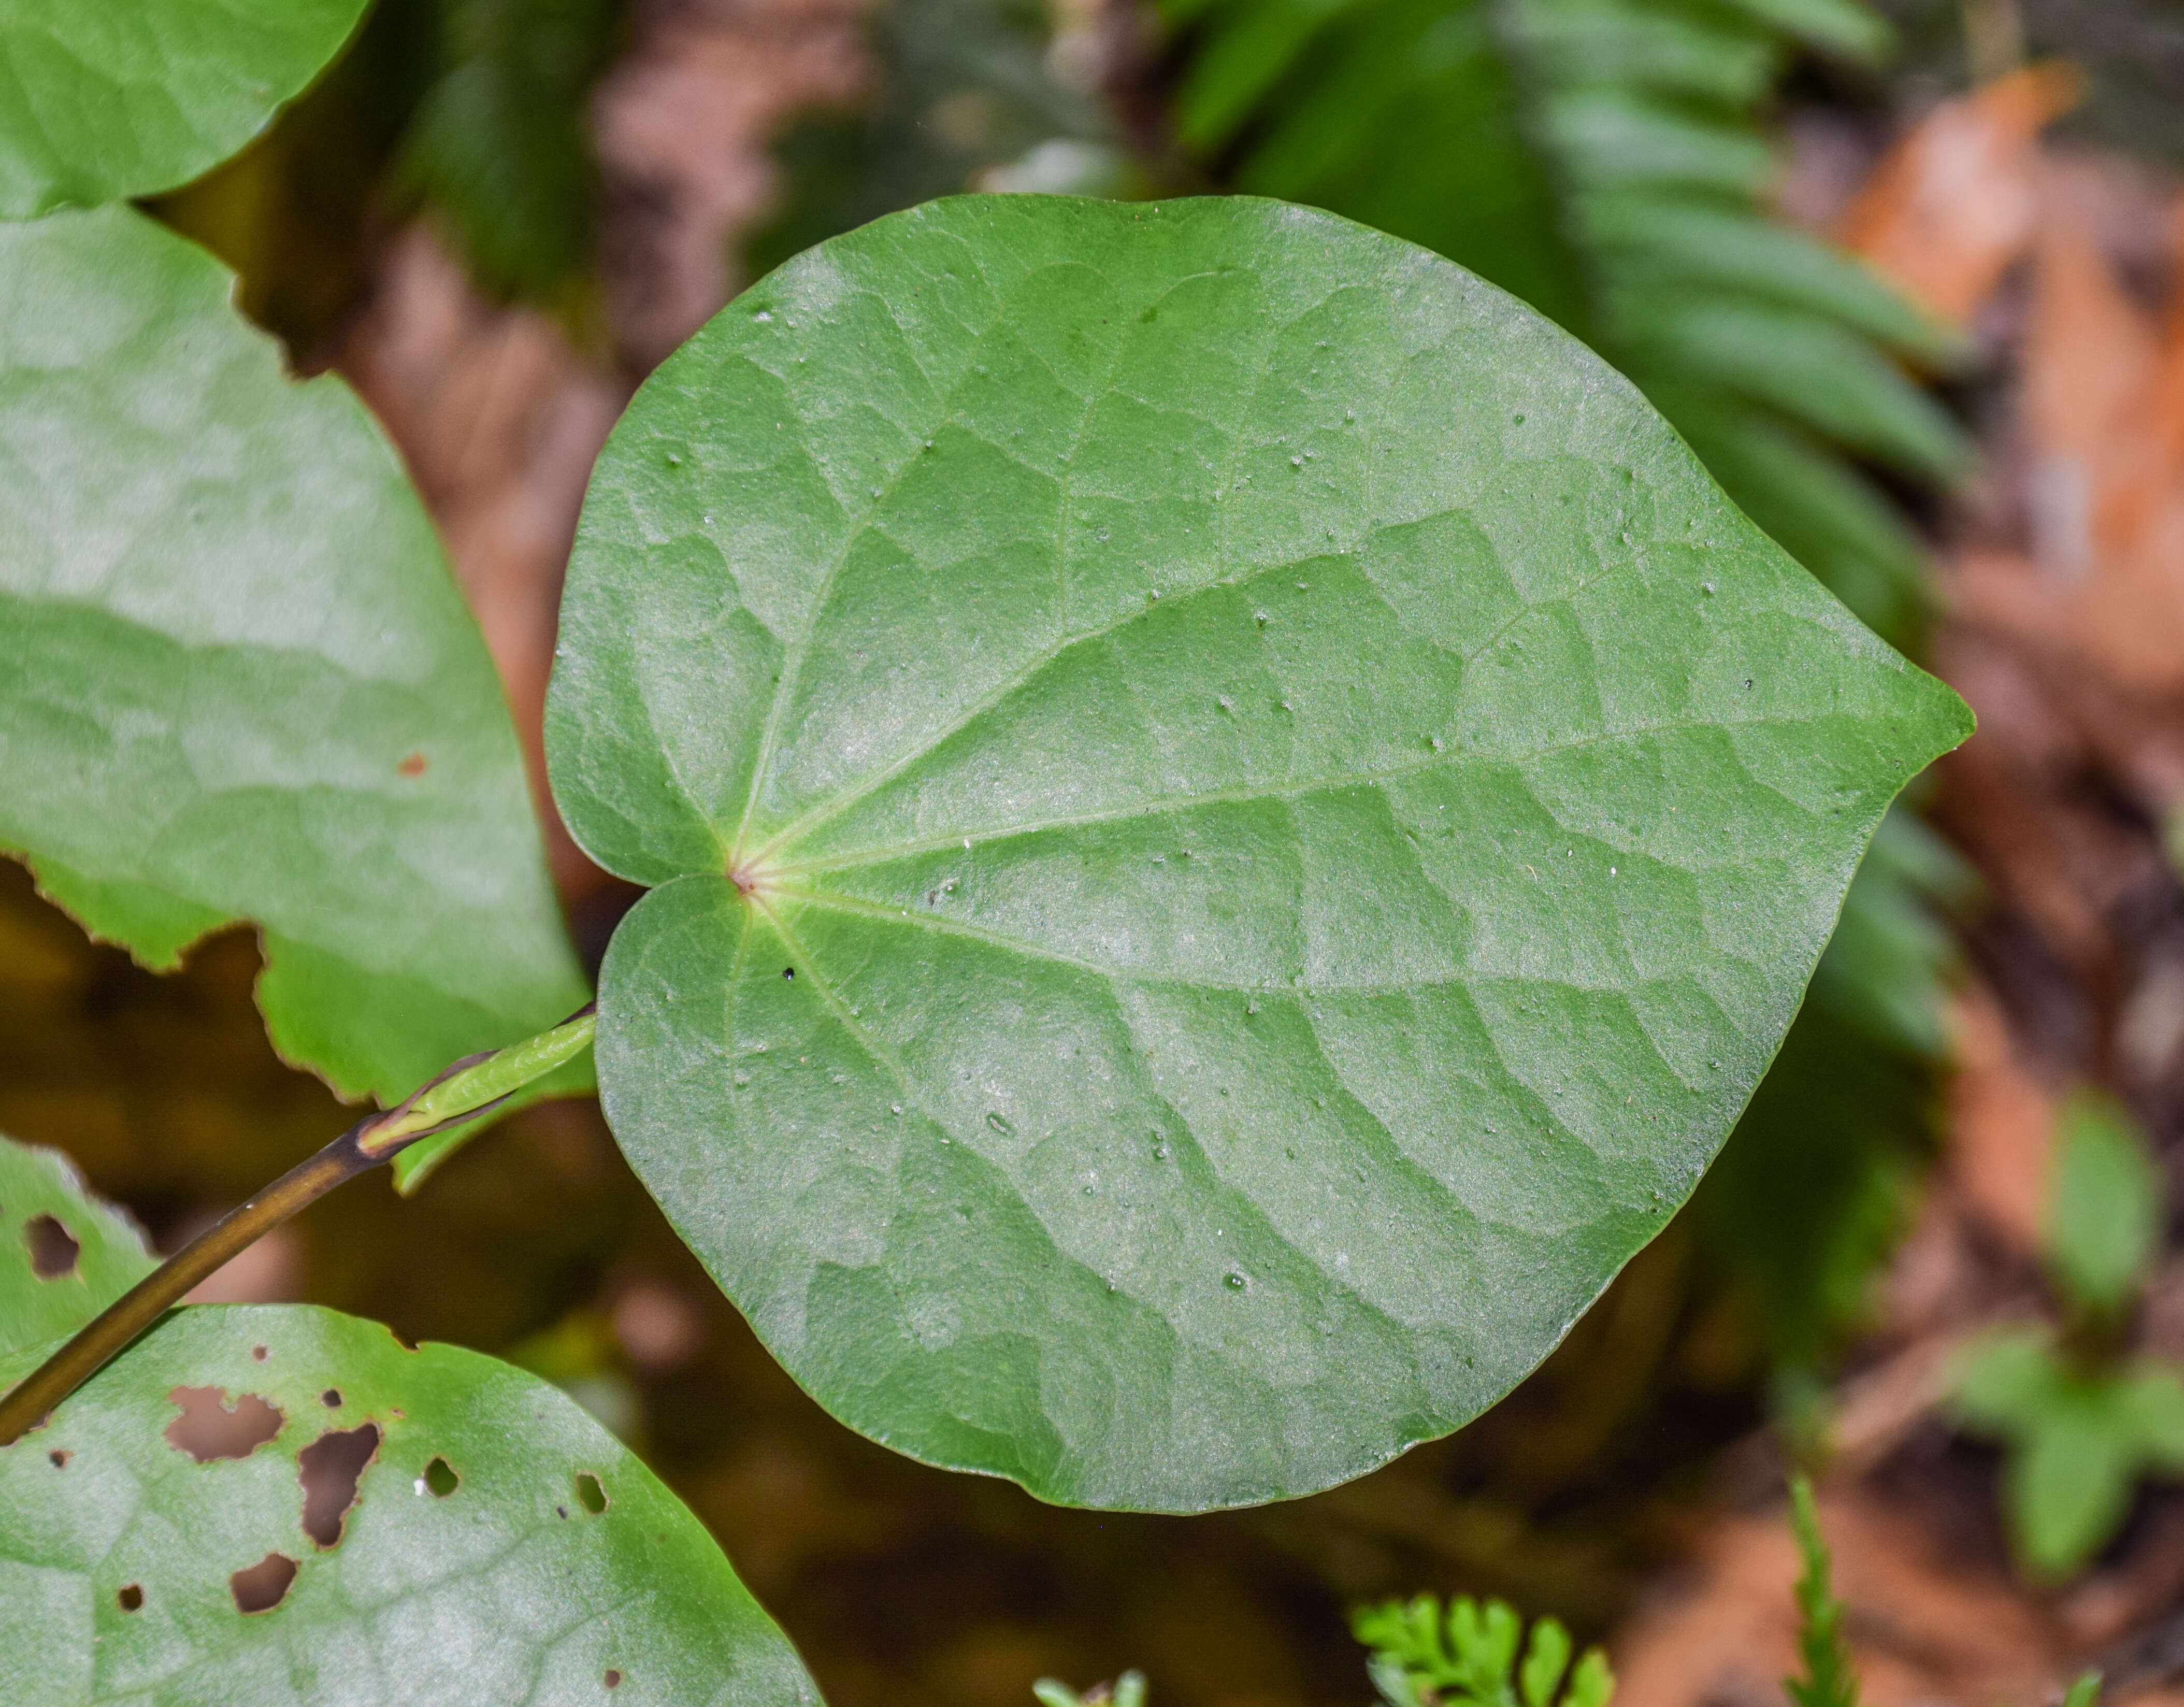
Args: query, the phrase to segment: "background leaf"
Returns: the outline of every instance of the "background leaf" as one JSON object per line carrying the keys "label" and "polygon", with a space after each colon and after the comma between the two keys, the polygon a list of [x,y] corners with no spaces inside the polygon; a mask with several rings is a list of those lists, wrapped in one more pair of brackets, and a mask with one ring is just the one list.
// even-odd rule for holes
{"label": "background leaf", "polygon": [[[175,1311],[36,1429],[0,1453],[0,1693],[22,1707],[52,1707],[127,1695],[317,1704],[350,1700],[366,1679],[382,1699],[459,1700],[481,1706],[549,1699],[720,1703],[766,1707],[816,1703],[804,1668],[701,1526],[649,1470],[567,1397],[537,1378],[476,1353],[436,1343],[405,1349],[384,1327],[315,1307],[205,1307]],[[0,1382],[26,1374],[36,1351],[0,1364]]]}
{"label": "background leaf", "polygon": [[599,194],[597,166],[590,153],[586,98],[613,54],[622,21],[619,0],[449,0],[437,20],[440,74],[423,96],[404,141],[399,172],[405,187],[436,204],[460,236],[475,278],[496,292],[546,298],[566,294],[591,260]]}
{"label": "background leaf", "polygon": [[72,1162],[57,1151],[25,1145],[0,1135],[0,1355],[70,1335],[156,1266],[139,1230],[126,1218],[88,1194]]}
{"label": "background leaf", "polygon": [[365,0],[132,0],[123,5],[84,4],[81,0],[8,0],[0,10],[0,62],[6,64],[7,98],[0,100],[0,218],[31,217],[65,204],[95,204],[168,190],[190,180],[239,149],[309,82],[345,42],[365,10]]}
{"label": "background leaf", "polygon": [[2071,1303],[2086,1311],[2114,1313],[2134,1300],[2159,1245],[2164,1210],[2163,1177],[2129,1113],[2109,1097],[2081,1091],[2065,1106],[2059,1118],[2053,1183],[2045,1231],[2048,1263]]}
{"label": "background leaf", "polygon": [[889,0],[866,11],[867,50],[874,64],[876,89],[859,111],[817,115],[791,129],[777,148],[783,179],[777,215],[741,245],[746,278],[765,272],[822,240],[918,203],[962,191],[985,174],[1043,165],[1077,181],[1013,187],[1104,194],[1131,176],[1115,145],[1116,126],[1089,89],[1057,81],[1050,29],[1057,14],[1040,0]]}
{"label": "background leaf", "polygon": [[0,563],[0,846],[26,856],[45,891],[97,934],[164,968],[203,933],[244,918],[261,927],[267,964],[259,992],[276,1047],[351,1096],[398,1096],[459,1055],[510,1042],[561,1019],[586,997],[548,879],[515,731],[493,666],[415,494],[376,425],[338,380],[288,382],[270,343],[234,316],[224,268],[131,210],[114,208],[0,228],[0,504],[14,522]]}
{"label": "background leaf", "polygon": [[916,1457],[1011,1475],[1047,1498],[1171,1509],[1259,1501],[1331,1485],[1476,1414],[1531,1367],[1692,1187],[1780,1040],[1871,828],[1904,778],[1966,731],[1962,705],[1879,644],[1726,503],[1671,432],[1597,360],[1511,298],[1409,245],[1307,210],[1237,199],[1131,206],[1035,198],[962,198],[828,243],[733,303],[647,385],[604,454],[579,534],[548,723],[556,798],[595,859],[657,890],[623,921],[603,973],[599,1055],[606,1113],[640,1176],[778,1357],[837,1415]]}
{"label": "background leaf", "polygon": [[1955,1419],[1967,1430],[2003,1440],[2008,1452],[2002,1489],[2013,1546],[2023,1567],[2036,1579],[2059,1581],[2083,1569],[2125,1522],[2141,1475],[2184,1475],[2184,1382],[2175,1368],[2149,1358],[2090,1367],[2081,1359],[2068,1360],[2043,1334],[2008,1330],[1975,1342],[1964,1353],[1953,1378],[1951,1400]]}

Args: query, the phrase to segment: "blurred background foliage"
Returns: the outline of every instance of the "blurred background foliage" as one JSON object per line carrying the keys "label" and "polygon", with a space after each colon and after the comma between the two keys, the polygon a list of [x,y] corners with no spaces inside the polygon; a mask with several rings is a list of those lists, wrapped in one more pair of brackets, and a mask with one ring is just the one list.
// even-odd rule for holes
{"label": "blurred background foliage", "polygon": [[[1966,86],[1978,55],[2067,53],[2093,80],[2077,132],[2184,163],[2184,15],[2165,0],[379,0],[347,54],[249,150],[153,209],[237,268],[242,310],[283,341],[298,370],[351,372],[412,460],[526,718],[526,678],[499,639],[491,527],[531,529],[523,596],[549,619],[576,491],[618,399],[729,290],[811,243],[925,198],[977,187],[1136,197],[1234,190],[1312,202],[1436,248],[1524,298],[1599,349],[1647,393],[1743,507],[1866,621],[1916,656],[1930,644],[1931,539],[1975,457],[1953,404],[1981,395],[1974,343],[1777,210],[1794,122],[1815,112],[1855,139]],[[637,1444],[703,1516],[810,1659],[834,1707],[1017,1703],[1041,1673],[1089,1679],[1143,1665],[1165,1703],[1358,1701],[1365,1689],[1344,1608],[1424,1587],[1500,1594],[1602,1636],[1771,1416],[1802,1428],[1871,1307],[1874,1278],[1913,1217],[1937,1142],[1962,939],[1980,884],[1912,804],[1884,826],[1780,1057],[1696,1198],[1519,1393],[1475,1425],[1346,1488],[1286,1506],[1189,1520],[1054,1510],[1005,1486],[911,1465],[832,1424],[764,1356],[635,1185],[589,1104],[533,1108],[404,1202],[372,1179],[319,1206],[226,1283],[255,1296],[309,1297],[514,1358],[566,1386]],[[0,1129],[65,1148],[170,1247],[344,1124],[330,1096],[272,1057],[250,1003],[255,946],[230,933],[161,980],[83,938],[0,864]],[[455,266],[404,335],[454,384],[394,397],[405,234],[421,224]],[[506,456],[510,510],[461,508],[487,439],[542,440],[575,421],[576,451]],[[563,845],[556,860],[581,941],[601,943],[624,895]]]}

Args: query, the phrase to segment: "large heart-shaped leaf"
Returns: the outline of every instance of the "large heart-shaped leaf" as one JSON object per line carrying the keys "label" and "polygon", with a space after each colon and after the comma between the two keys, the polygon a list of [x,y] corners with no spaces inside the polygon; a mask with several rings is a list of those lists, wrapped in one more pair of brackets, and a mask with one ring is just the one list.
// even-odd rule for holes
{"label": "large heart-shaped leaf", "polygon": [[[461,1702],[468,1707],[549,1701],[804,1707],[817,1698],[800,1662],[695,1518],[632,1455],[556,1388],[490,1358],[443,1345],[405,1349],[382,1326],[315,1307],[206,1307],[176,1311],[33,1431],[0,1453],[0,1696],[16,1707],[78,1707],[94,1701]],[[0,1364],[0,1386],[36,1364],[35,1352]]]}
{"label": "large heart-shaped leaf", "polygon": [[365,0],[0,0],[0,219],[33,216],[64,204],[94,204],[159,192],[188,181],[241,148],[330,60],[354,29]]}
{"label": "large heart-shaped leaf", "polygon": [[1870,832],[1903,783],[1969,728],[1961,702],[1878,642],[1735,510],[1632,388],[1538,315],[1448,262],[1331,216],[1245,199],[1143,205],[978,197],[928,205],[819,247],[753,288],[660,368],[617,428],[594,480],[572,572],[549,727],[557,798],[595,858],[655,890],[623,922],[602,975],[599,1076],[616,1135],[678,1228],[794,1375],[841,1418],[917,1457],[1009,1475],[1050,1499],[1173,1509],[1259,1500],[1324,1487],[1476,1415],[1533,1366],[1691,1191],[1780,1043]]}
{"label": "large heart-shaped leaf", "polygon": [[196,936],[238,918],[262,926],[268,965],[259,991],[276,1046],[349,1094],[404,1095],[454,1057],[543,1029],[586,999],[547,874],[515,734],[494,668],[419,501],[387,442],[347,387],[331,377],[298,385],[282,377],[275,347],[231,311],[231,276],[209,256],[131,211],[117,207],[0,228],[0,847],[27,855],[46,893],[151,967],[170,967]]}
{"label": "large heart-shaped leaf", "polygon": [[58,1152],[26,1146],[0,1135],[0,1356],[74,1332],[156,1266],[136,1225],[87,1193],[71,1162]]}

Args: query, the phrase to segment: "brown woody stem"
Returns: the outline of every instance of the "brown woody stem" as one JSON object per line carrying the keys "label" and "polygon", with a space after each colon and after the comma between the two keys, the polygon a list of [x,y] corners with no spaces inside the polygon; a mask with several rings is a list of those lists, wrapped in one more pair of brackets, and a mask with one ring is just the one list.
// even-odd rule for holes
{"label": "brown woody stem", "polygon": [[46,1363],[0,1399],[0,1448],[13,1443],[199,1283],[244,1249],[329,1191],[377,1163],[361,1149],[359,1137],[379,1116],[367,1118],[196,1237],[92,1320]]}
{"label": "brown woody stem", "polygon": [[588,1006],[551,1031],[505,1050],[468,1057],[454,1063],[393,1109],[371,1113],[188,1243],[68,1341],[54,1355],[0,1399],[0,1448],[13,1444],[197,1286],[244,1249],[323,1196],[421,1139],[480,1117],[537,1078],[580,1053],[592,1038],[593,1009]]}

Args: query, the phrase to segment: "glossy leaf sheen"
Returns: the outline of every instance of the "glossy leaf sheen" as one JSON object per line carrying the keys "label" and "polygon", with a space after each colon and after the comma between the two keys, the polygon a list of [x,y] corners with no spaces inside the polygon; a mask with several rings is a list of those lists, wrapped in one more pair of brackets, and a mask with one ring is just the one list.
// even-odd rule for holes
{"label": "glossy leaf sheen", "polygon": [[[73,1333],[156,1266],[135,1224],[89,1194],[71,1162],[59,1152],[0,1137],[0,1356]],[[42,1274],[35,1260],[42,1247],[57,1252],[66,1263],[49,1262]],[[53,1237],[54,1227],[75,1247],[72,1256]]]}
{"label": "glossy leaf sheen", "polygon": [[599,1064],[610,1121],[680,1230],[800,1381],[851,1425],[927,1460],[1002,1473],[1056,1500],[1172,1509],[1238,1503],[1323,1488],[1476,1415],[1531,1368],[1689,1192],[1773,1054],[1887,800],[1970,721],[1957,699],[1881,645],[1739,515],[1632,388],[1535,313],[1445,260],[1331,216],[1245,199],[1139,205],[967,197],[886,220],[808,253],[733,304],[648,383],[601,459],[574,561],[549,725],[558,801],[595,858],[655,890],[623,921],[603,972]]}
{"label": "glossy leaf sheen", "polygon": [[0,0],[0,217],[22,219],[64,204],[94,204],[156,192],[187,182],[242,147],[341,48],[365,8],[363,0]]}
{"label": "glossy leaf sheen", "polygon": [[586,999],[548,879],[515,731],[493,663],[392,448],[339,380],[287,381],[270,341],[244,326],[229,304],[231,276],[204,254],[125,208],[0,226],[0,513],[10,518],[0,581],[0,848],[26,854],[44,890],[97,934],[164,969],[203,933],[242,918],[262,926],[268,965],[259,990],[276,1046],[347,1093],[399,1096],[462,1054],[505,1044],[554,1024]]}
{"label": "glossy leaf sheen", "polygon": [[[445,1345],[404,1349],[384,1327],[315,1307],[209,1307],[176,1311],[0,1458],[0,1696],[16,1707],[64,1707],[114,1699],[326,1704],[356,1701],[701,1703],[800,1707],[817,1699],[793,1649],[744,1589],[706,1531],[644,1466],[556,1388],[496,1360]],[[212,1387],[240,1414],[249,1394],[281,1412],[279,1432],[242,1456],[198,1459],[166,1437],[180,1415],[176,1389]],[[350,1433],[370,1424],[381,1432],[345,1514],[337,1490],[320,1497],[316,1538],[305,1530],[299,1454],[329,1431]],[[298,1566],[277,1606],[239,1611],[230,1578],[276,1553]],[[593,1514],[577,1482],[593,1476],[608,1503]],[[0,1365],[0,1382],[26,1373],[34,1353]]]}

